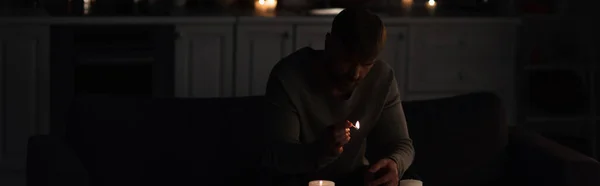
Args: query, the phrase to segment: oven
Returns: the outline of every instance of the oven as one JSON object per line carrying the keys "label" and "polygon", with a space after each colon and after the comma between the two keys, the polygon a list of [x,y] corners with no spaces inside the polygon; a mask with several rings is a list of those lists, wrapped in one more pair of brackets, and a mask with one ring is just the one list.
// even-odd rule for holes
{"label": "oven", "polygon": [[74,97],[81,95],[96,94],[132,96],[163,97],[172,97],[174,93],[174,43],[175,29],[173,25],[57,25],[51,27],[51,130],[56,131],[61,131],[64,124],[68,108]]}

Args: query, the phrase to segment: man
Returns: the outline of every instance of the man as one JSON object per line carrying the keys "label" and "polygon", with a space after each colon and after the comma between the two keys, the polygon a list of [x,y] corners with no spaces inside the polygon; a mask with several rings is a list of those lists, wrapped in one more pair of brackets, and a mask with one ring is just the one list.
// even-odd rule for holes
{"label": "man", "polygon": [[268,101],[267,112],[267,125],[268,149],[263,161],[270,171],[275,185],[287,185],[295,181],[295,185],[306,185],[311,180],[333,180],[338,185],[375,185],[397,186],[400,177],[412,163],[414,154],[411,140],[408,135],[406,123],[394,74],[389,65],[376,59],[383,47],[386,37],[386,30],[379,17],[361,8],[348,8],[339,13],[334,19],[331,30],[326,36],[325,49],[321,51],[308,48],[301,49],[281,60],[272,70],[267,84],[266,97]]}

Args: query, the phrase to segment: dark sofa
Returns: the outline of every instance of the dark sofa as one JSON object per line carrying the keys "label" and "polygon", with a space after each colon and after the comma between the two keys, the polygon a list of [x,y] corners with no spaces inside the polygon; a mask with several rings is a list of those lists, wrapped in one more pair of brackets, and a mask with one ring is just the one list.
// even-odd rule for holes
{"label": "dark sofa", "polygon": [[[64,136],[50,135],[32,136],[28,142],[27,179],[29,186],[59,185],[64,186],[97,186],[208,185],[258,185],[261,173],[258,163],[262,141],[261,114],[262,97],[223,98],[207,99],[140,98],[100,96],[85,96],[77,99],[72,108]],[[600,164],[592,159],[526,130],[508,126],[498,97],[490,93],[474,93],[433,100],[403,102],[416,152],[416,159],[411,169],[419,174],[425,184],[433,186],[507,185],[600,186]]]}

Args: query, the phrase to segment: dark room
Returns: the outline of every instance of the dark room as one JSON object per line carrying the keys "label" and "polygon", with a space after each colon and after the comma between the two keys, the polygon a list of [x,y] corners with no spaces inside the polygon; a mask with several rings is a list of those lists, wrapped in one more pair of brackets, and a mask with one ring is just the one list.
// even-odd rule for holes
{"label": "dark room", "polygon": [[600,23],[593,15],[600,3],[592,0],[573,1],[565,0],[0,0],[0,186],[353,186],[600,186],[600,46]]}

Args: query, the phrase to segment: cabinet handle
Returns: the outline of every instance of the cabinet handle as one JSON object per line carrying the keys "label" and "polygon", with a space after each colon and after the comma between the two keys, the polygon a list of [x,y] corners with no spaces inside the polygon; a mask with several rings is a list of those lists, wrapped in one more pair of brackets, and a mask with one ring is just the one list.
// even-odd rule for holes
{"label": "cabinet handle", "polygon": [[288,32],[284,32],[282,36],[284,39],[288,39],[289,37],[289,33]]}
{"label": "cabinet handle", "polygon": [[400,33],[398,36],[398,41],[400,41],[404,40],[404,36],[405,37],[403,33]]}

